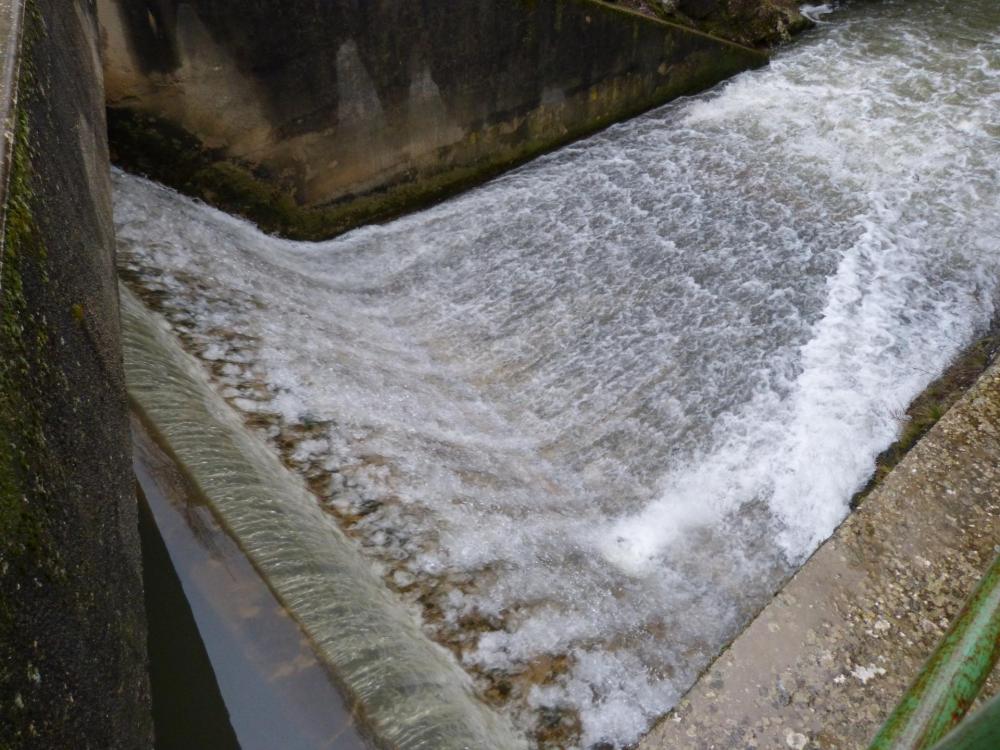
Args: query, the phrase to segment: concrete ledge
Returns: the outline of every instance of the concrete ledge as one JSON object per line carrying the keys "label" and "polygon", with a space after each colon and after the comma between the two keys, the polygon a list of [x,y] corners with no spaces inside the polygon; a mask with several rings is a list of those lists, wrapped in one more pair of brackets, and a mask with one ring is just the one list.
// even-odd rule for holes
{"label": "concrete ledge", "polygon": [[639,745],[641,750],[764,748],[833,749],[864,748],[937,643],[994,556],[1000,527],[1000,363],[993,366],[804,566],[698,682],[678,707]]}

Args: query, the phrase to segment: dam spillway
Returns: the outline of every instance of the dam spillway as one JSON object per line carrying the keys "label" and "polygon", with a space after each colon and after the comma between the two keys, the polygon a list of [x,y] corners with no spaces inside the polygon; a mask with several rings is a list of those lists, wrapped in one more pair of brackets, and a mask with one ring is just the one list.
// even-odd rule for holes
{"label": "dam spillway", "polygon": [[897,436],[907,405],[994,316],[1000,278],[1000,220],[996,199],[1000,154],[1000,10],[988,0],[954,4],[920,0],[853,7],[820,16],[821,28],[776,56],[772,66],[612,128],[427,211],[320,244],[289,243],[139,178],[116,174],[116,220],[123,277],[167,322],[222,395],[307,484],[400,600],[422,618],[423,630],[455,653],[485,700],[507,713],[542,747],[627,746],[665,711],[786,578],[846,516],[851,495],[871,476],[875,457]]}

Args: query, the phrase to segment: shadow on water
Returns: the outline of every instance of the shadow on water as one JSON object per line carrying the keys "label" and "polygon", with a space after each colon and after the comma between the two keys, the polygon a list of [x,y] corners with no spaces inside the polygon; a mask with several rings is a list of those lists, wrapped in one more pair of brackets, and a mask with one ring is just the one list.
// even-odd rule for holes
{"label": "shadow on water", "polygon": [[190,492],[182,473],[133,419],[134,465],[140,492],[140,531],[142,538],[156,750],[363,750],[371,746],[359,734],[344,700],[296,623],[289,617],[239,549],[207,508]]}
{"label": "shadow on water", "polygon": [[210,661],[182,587],[144,495],[139,489],[139,523],[143,555],[143,568],[148,628],[149,667],[157,750],[177,750],[200,747],[222,750],[238,750],[239,746]]}

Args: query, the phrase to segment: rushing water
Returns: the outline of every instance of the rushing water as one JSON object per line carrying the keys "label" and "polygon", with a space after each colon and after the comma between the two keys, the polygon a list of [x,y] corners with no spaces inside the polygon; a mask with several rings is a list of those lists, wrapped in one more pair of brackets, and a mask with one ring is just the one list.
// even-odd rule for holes
{"label": "rushing water", "polygon": [[[148,311],[127,288],[122,290],[123,356],[129,394],[145,424],[155,428],[155,438],[164,443],[195,489],[205,500],[309,638],[319,656],[334,672],[364,730],[378,738],[377,747],[405,750],[523,750],[526,745],[506,719],[495,714],[474,697],[470,679],[443,648],[427,639],[416,619],[401,606],[329,515],[324,513],[301,480],[290,473],[258,437],[245,429],[238,417],[212,388],[199,365],[164,328],[163,320]],[[257,705],[258,711],[271,711],[271,706]],[[292,670],[301,665],[290,663],[285,668]],[[332,714],[342,707],[330,706]]]}
{"label": "rushing water", "polygon": [[401,598],[420,611],[427,631],[456,652],[488,700],[504,707],[542,746],[625,746],[671,706],[706,664],[848,512],[848,500],[872,473],[874,457],[895,438],[907,404],[994,315],[1000,271],[1000,6],[993,0],[898,0],[815,14],[823,24],[763,69],[603,132],[425,212],[319,244],[288,243],[135,177],[116,175],[117,220],[124,274],[203,362],[220,392],[296,467]]}

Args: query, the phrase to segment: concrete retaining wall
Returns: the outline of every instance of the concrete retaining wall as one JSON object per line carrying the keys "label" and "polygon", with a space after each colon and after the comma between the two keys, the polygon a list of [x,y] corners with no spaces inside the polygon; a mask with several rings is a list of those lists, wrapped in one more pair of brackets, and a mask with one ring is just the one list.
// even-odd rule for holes
{"label": "concrete retaining wall", "polygon": [[104,40],[112,154],[116,162],[255,220],[268,230],[299,238],[328,237],[364,222],[385,218],[444,196],[563,143],[681,95],[704,89],[735,72],[767,62],[765,54],[593,0],[371,0],[285,0],[98,0]]}
{"label": "concrete retaining wall", "polygon": [[151,746],[139,545],[121,357],[107,148],[95,9],[89,0],[0,0],[0,72],[0,108],[4,137],[0,157],[0,204],[4,210],[0,258],[0,748],[142,748]]}

